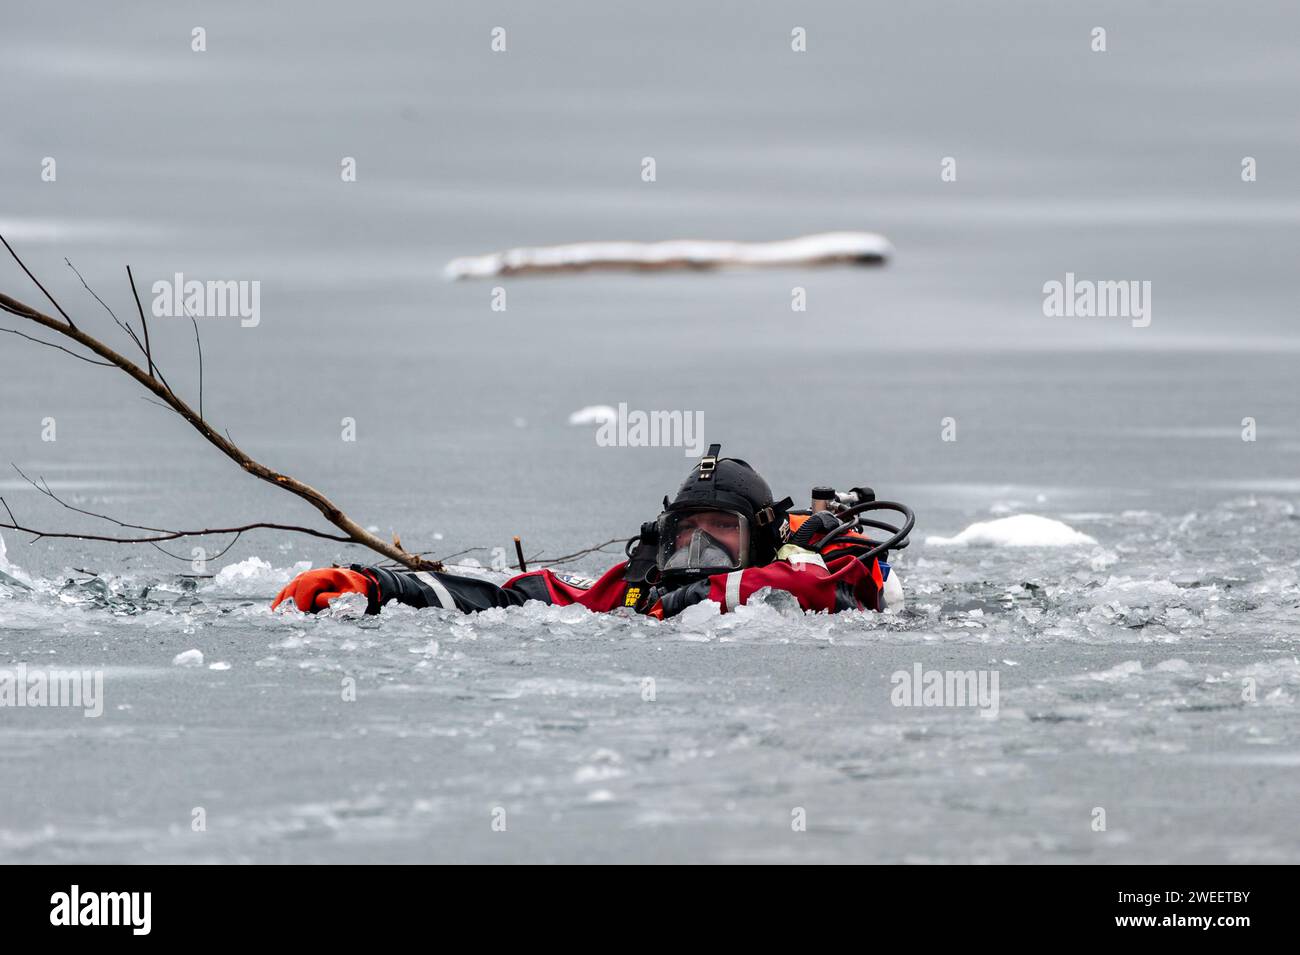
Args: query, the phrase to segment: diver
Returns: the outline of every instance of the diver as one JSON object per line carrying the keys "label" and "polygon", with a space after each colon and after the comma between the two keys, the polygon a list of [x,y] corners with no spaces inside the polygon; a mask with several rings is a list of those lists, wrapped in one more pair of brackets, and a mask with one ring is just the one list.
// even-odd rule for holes
{"label": "diver", "polygon": [[[713,444],[670,501],[665,497],[659,519],[642,525],[640,534],[627,542],[627,559],[594,580],[542,569],[520,573],[499,586],[486,580],[441,572],[393,570],[361,565],[310,570],[294,578],[276,597],[272,609],[290,597],[302,612],[318,612],[343,593],[364,594],[370,614],[392,600],[414,607],[439,607],[467,612],[521,605],[530,599],[561,606],[576,604],[601,613],[623,607],[664,620],[705,599],[719,604],[722,612],[731,611],[765,588],[788,592],[805,611],[884,610],[902,606],[902,588],[888,561],[888,551],[904,548],[915,518],[905,505],[877,501],[868,487],[840,494],[827,487],[814,488],[810,510],[793,511],[790,497],[776,501],[768,483],[744,460],[719,457],[721,445]],[[901,528],[864,516],[877,510],[894,510],[907,518]],[[877,543],[861,532],[868,527],[890,532],[888,539]]]}

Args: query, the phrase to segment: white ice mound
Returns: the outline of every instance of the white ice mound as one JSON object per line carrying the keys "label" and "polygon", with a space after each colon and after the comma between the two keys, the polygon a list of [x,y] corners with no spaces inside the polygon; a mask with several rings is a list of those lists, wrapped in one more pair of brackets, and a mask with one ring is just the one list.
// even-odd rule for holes
{"label": "white ice mound", "polygon": [[203,589],[207,592],[220,594],[243,595],[255,593],[274,593],[300,572],[311,568],[309,562],[298,562],[289,570],[275,568],[271,563],[255,555],[239,562],[222,567]]}
{"label": "white ice mound", "polygon": [[1065,547],[1096,545],[1096,540],[1059,521],[1032,514],[1020,514],[990,521],[974,523],[953,537],[928,536],[925,541],[928,546]]}
{"label": "white ice mound", "polygon": [[[32,586],[32,581],[21,569],[11,564],[6,558],[6,546],[2,535],[0,535],[0,574],[6,575],[10,578],[9,583],[15,580],[25,586]],[[6,583],[4,579],[0,576],[0,583]]]}
{"label": "white ice mound", "polygon": [[608,405],[595,405],[582,408],[570,414],[568,418],[568,424],[572,426],[581,426],[600,425],[617,420],[617,410]]}

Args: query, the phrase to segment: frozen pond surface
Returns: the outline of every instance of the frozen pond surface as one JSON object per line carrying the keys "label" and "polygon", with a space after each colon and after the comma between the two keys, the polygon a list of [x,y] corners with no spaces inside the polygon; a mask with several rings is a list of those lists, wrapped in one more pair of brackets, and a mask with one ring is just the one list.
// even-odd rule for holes
{"label": "frozen pond surface", "polygon": [[[7,710],[0,757],[22,769],[4,789],[0,851],[7,860],[165,861],[532,860],[1255,862],[1300,860],[1295,794],[1300,773],[1297,563],[1293,507],[1277,498],[1236,498],[1208,513],[1093,515],[1085,527],[1109,526],[1109,547],[1000,549],[920,546],[904,571],[912,603],[903,615],[804,615],[776,598],[723,617],[704,605],[668,622],[536,605],[469,616],[397,607],[368,619],[343,606],[317,618],[268,611],[265,599],[287,575],[252,559],[192,592],[181,580],[125,578],[39,585],[34,595],[0,587],[8,662],[106,669],[103,717],[52,709]],[[972,708],[894,707],[890,675],[924,669],[997,671],[1000,690],[996,718]],[[189,648],[205,655],[197,668],[171,663]],[[194,808],[205,809],[207,831],[190,830]],[[1105,809],[1106,831],[1092,830],[1095,808]],[[1121,556],[1142,548],[1148,556],[1137,567]],[[355,701],[344,701],[345,679],[355,682]],[[802,808],[808,830],[790,828]]]}
{"label": "frozen pond surface", "polygon": [[[603,448],[568,416],[601,405],[698,413],[705,433],[802,503],[813,484],[869,485],[916,508],[918,527],[900,568],[910,597],[902,616],[792,617],[779,601],[720,619],[700,610],[667,624],[537,607],[465,618],[396,609],[372,620],[271,615],[266,605],[295,567],[366,560],[360,550],[251,533],[185,591],[190,542],[173,552],[6,535],[8,569],[36,590],[0,584],[0,664],[103,668],[104,715],[61,709],[0,709],[0,859],[11,861],[785,860],[1154,862],[1300,861],[1299,616],[1300,403],[1297,399],[1295,93],[1295,6],[1099,3],[1084,14],[1020,3],[799,6],[809,51],[790,51],[791,11],[739,3],[520,5],[487,16],[477,4],[285,2],[204,8],[208,52],[189,49],[197,12],[170,3],[9,5],[3,25],[0,229],[83,326],[129,347],[63,262],[66,255],[120,316],[133,310],[123,265],[142,278],[260,281],[260,323],[203,320],[204,411],[255,458],[321,488],[363,525],[437,554],[506,545],[558,555],[637,530],[692,464],[678,448]],[[13,461],[78,507],[157,527],[272,521],[317,525],[311,509],[240,473],[121,375],[0,334],[0,495],[33,527],[106,531],[40,497],[7,466]],[[881,232],[897,251],[885,268],[508,279],[508,309],[492,310],[495,281],[444,281],[450,259],[524,245],[677,239],[770,240],[833,230]],[[1045,317],[1042,287],[1070,271],[1085,279],[1151,281],[1152,321]],[[997,672],[1000,712],[891,705],[891,674],[922,669]],[[1058,521],[1095,542],[1021,548],[940,543],[999,539],[984,523],[1027,514]],[[170,382],[193,401],[199,389],[190,323],[156,320],[152,347]],[[0,290],[37,305],[40,293],[6,260]],[[509,28],[509,53],[489,52],[495,16]],[[1110,53],[1088,50],[1097,23],[1109,29]],[[658,159],[657,182],[641,180],[644,156]],[[356,158],[357,181],[340,181],[342,158]],[[1241,180],[1245,156],[1258,159],[1258,181]],[[58,181],[41,180],[43,158],[57,158]],[[939,179],[944,156],[957,160],[957,181]]]}

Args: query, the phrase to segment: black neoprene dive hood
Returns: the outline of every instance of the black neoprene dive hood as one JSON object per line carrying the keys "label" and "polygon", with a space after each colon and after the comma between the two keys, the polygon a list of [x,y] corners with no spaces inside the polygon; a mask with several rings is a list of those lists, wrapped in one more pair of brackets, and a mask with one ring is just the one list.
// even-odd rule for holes
{"label": "black neoprene dive hood", "polygon": [[771,562],[782,544],[787,512],[792,505],[790,498],[775,502],[769,484],[745,460],[719,457],[720,444],[713,444],[681,486],[673,500],[664,499],[664,514],[713,510],[735,512],[746,518],[749,530],[749,552],[746,566],[760,566]]}

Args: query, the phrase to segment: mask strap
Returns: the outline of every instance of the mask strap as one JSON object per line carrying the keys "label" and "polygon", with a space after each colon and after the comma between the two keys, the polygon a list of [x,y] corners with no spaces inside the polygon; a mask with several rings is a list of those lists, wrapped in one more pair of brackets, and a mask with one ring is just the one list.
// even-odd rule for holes
{"label": "mask strap", "polygon": [[781,501],[772,503],[755,512],[755,526],[760,527],[765,527],[775,521],[778,515],[783,514],[792,506],[793,500],[788,496]]}
{"label": "mask strap", "polygon": [[700,481],[711,480],[718,461],[718,457],[720,453],[720,444],[715,443],[710,446],[706,454],[701,458],[698,468]]}

